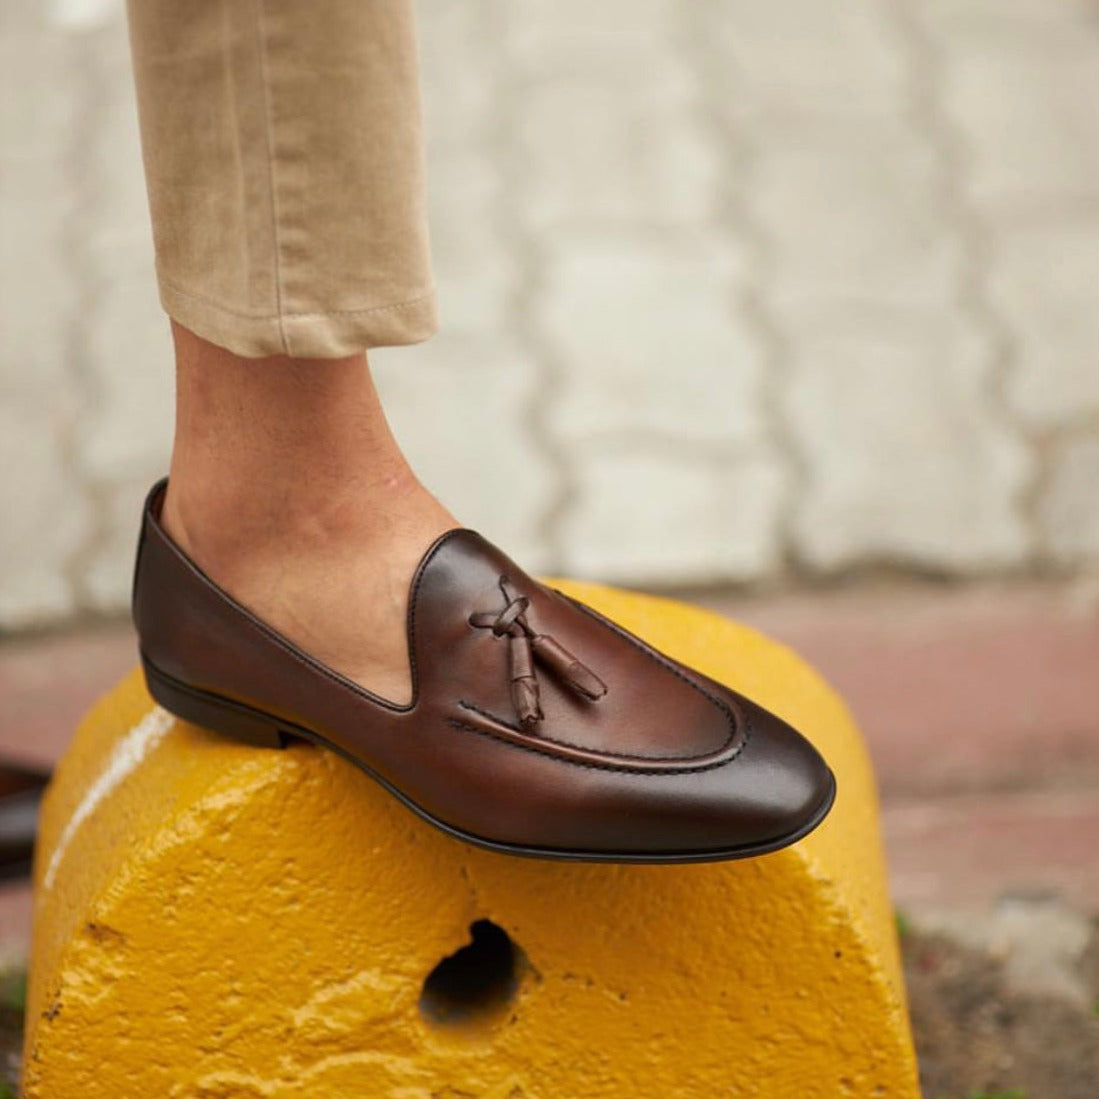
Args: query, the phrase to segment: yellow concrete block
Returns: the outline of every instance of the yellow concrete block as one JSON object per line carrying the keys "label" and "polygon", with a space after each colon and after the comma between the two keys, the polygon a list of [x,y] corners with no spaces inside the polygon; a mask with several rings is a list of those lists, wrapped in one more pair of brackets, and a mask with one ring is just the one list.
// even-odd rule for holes
{"label": "yellow concrete block", "polygon": [[[553,581],[671,653],[761,701],[813,737],[838,774],[839,798],[827,823],[794,848],[750,861],[683,866],[584,865],[511,858],[465,845],[428,826],[346,761],[305,744],[280,752],[244,747],[175,720],[152,704],[135,672],[90,712],[52,783],[42,815],[25,1061],[26,1099],[287,1099],[291,1097],[429,1099],[669,1099],[726,1095],[796,1099],[919,1095],[887,890],[873,777],[860,738],[839,698],[796,655],[753,631],[676,602],[573,582]],[[478,920],[477,947],[424,985],[438,963],[467,944]]]}

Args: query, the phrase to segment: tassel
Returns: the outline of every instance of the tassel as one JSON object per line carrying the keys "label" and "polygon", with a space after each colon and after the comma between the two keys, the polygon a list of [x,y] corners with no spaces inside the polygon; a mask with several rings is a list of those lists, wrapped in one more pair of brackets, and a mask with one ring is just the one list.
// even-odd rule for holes
{"label": "tassel", "polygon": [[574,691],[591,700],[597,700],[607,693],[607,687],[600,678],[553,638],[545,634],[539,634],[531,638],[530,643],[535,655],[543,661],[569,685]]}
{"label": "tassel", "polygon": [[534,672],[530,643],[524,633],[509,634],[508,644],[512,700],[521,726],[525,728],[530,728],[543,718],[540,702],[538,687]]}

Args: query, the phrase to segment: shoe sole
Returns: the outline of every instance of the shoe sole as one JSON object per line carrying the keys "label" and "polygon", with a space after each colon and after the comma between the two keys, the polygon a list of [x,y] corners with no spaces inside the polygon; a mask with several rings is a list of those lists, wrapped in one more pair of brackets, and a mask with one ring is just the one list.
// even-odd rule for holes
{"label": "shoe sole", "polygon": [[648,852],[616,852],[539,847],[504,843],[466,832],[433,816],[363,762],[315,732],[230,699],[186,685],[159,669],[142,656],[142,664],[149,693],[165,709],[183,720],[250,745],[271,749],[285,748],[292,740],[304,740],[333,752],[361,770],[427,823],[454,838],[484,849],[507,855],[548,860],[624,864],[680,864],[728,861],[762,855],[788,847],[815,830],[831,810],[836,794],[835,776],[829,771],[830,788],[811,818],[796,831],[774,840],[722,849]]}

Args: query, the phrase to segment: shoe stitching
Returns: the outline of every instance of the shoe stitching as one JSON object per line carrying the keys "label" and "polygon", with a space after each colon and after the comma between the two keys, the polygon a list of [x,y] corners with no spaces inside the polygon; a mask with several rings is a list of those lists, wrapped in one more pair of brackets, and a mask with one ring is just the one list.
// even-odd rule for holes
{"label": "shoe stitching", "polygon": [[[668,658],[654,650],[612,621],[581,602],[556,589],[550,589],[563,598],[572,606],[608,628],[617,636],[691,687],[722,711],[728,721],[730,730],[724,742],[713,751],[720,752],[732,742],[737,730],[736,716],[725,701],[686,675]],[[632,768],[607,764],[561,759],[539,748],[536,742],[526,745],[520,745],[481,728],[449,717],[447,722],[455,727],[478,733],[514,747],[533,752],[556,761],[576,766],[638,773],[646,771],[641,761],[662,762],[666,760],[675,761],[685,757],[628,756],[624,754],[596,749],[554,738],[541,738],[553,743],[610,757],[638,760],[638,765]],[[734,762],[749,744],[752,736],[752,725],[746,714],[742,714],[743,730],[742,742],[730,757],[714,762],[661,769],[661,774],[697,772],[712,769]],[[527,732],[469,703],[460,700],[459,704],[491,720],[496,721],[520,735],[529,736]]]}
{"label": "shoe stitching", "polygon": [[[729,724],[729,735],[715,751],[720,752],[730,744],[737,732],[736,716],[724,701],[682,673],[671,661],[652,650],[608,619],[562,592],[557,592],[572,605],[608,627],[618,636],[656,663],[670,671],[701,694],[725,714]],[[421,562],[410,593],[408,613],[409,651],[413,691],[413,705],[418,701],[418,666],[416,658],[416,618],[420,589],[425,579],[429,563],[452,537],[469,529],[460,528],[444,533]],[[533,744],[521,745],[474,725],[449,717],[448,724],[567,765],[635,774],[647,772],[641,761],[661,762],[664,757],[633,756],[639,765],[633,767],[577,761],[554,756]],[[710,770],[733,762],[738,759],[750,742],[752,735],[751,723],[744,716],[742,742],[730,757],[710,763],[661,768],[660,774],[690,773]],[[586,751],[599,751],[564,741],[558,741],[563,745]],[[507,722],[500,723],[522,735],[527,735]],[[361,693],[355,684],[347,680],[347,686]],[[618,752],[604,752],[608,756],[619,756]],[[485,713],[486,718],[498,721],[493,715]],[[545,587],[534,580],[536,587]],[[670,757],[673,761],[683,757]]]}
{"label": "shoe stitching", "polygon": [[396,311],[413,308],[429,301],[435,294],[433,288],[413,298],[397,302],[351,309],[299,312],[285,311],[277,314],[245,312],[231,309],[213,299],[186,289],[162,276],[161,283],[175,294],[206,305],[223,314],[241,319],[261,321],[278,321],[284,318],[290,319],[347,316],[362,316],[391,310]]}
{"label": "shoe stitching", "polygon": [[455,728],[493,739],[506,746],[535,754],[544,759],[549,759],[554,762],[583,768],[633,774],[645,774],[651,777],[689,773],[698,773],[719,768],[738,758],[750,741],[752,732],[750,722],[745,720],[743,741],[731,757],[714,762],[690,766],[674,767],[665,767],[656,772],[648,771],[640,766],[628,767],[609,763],[587,762],[560,758],[552,756],[533,745],[519,744],[479,727],[452,717],[447,717],[447,724]]}
{"label": "shoe stitching", "polygon": [[[551,589],[577,609],[608,628],[623,640],[631,644],[642,653],[669,671],[708,700],[725,714],[730,724],[730,735],[722,747],[729,743],[736,731],[736,716],[725,701],[704,686],[687,675],[669,658],[655,650],[613,621],[582,602],[556,589]],[[744,743],[741,748],[745,747],[751,734],[751,723],[743,710],[738,710],[744,725]]]}
{"label": "shoe stitching", "polygon": [[[548,589],[537,581],[532,581],[535,587],[551,591],[559,595],[575,608],[583,612],[597,622],[609,628],[622,640],[630,644],[645,656],[672,673],[704,697],[723,713],[729,725],[729,733],[723,742],[712,751],[719,752],[729,745],[736,735],[737,727],[736,715],[722,699],[683,673],[673,661],[654,650],[609,619],[556,588]],[[691,757],[669,757],[629,755],[596,749],[554,738],[546,737],[540,739],[585,751],[623,758],[654,761],[686,759]],[[459,699],[459,704],[524,736],[530,736],[528,732],[486,711],[479,710],[476,706]],[[726,762],[734,761],[747,745],[750,735],[750,726],[745,716],[743,742],[736,752]],[[416,604],[410,605],[410,636],[414,637],[415,623],[411,613]],[[413,597],[417,594],[423,574],[422,571],[413,589]],[[708,768],[716,764],[699,765]]]}

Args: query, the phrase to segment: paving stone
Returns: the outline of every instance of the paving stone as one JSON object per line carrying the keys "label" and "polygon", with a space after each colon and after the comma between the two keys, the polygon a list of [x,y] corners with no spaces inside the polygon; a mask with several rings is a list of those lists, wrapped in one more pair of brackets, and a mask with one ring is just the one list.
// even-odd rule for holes
{"label": "paving stone", "polygon": [[1078,33],[1053,39],[1048,35],[1034,41],[1027,33],[985,42],[981,48],[948,34],[937,37],[945,59],[937,99],[965,145],[968,172],[965,188],[987,216],[1002,217],[1055,208],[1057,204],[1093,201],[1099,193],[1099,115],[1094,108],[1095,73],[1099,58],[1099,36]]}
{"label": "paving stone", "polygon": [[111,89],[100,116],[100,150],[92,166],[87,209],[86,278],[91,290],[80,323],[80,354],[95,399],[81,422],[78,440],[78,458],[85,475],[99,486],[150,480],[166,470],[172,427],[172,358],[168,323],[157,299],[151,239],[141,179],[139,149],[132,94],[126,85]]}
{"label": "paving stone", "polygon": [[763,351],[749,323],[735,311],[744,262],[737,241],[715,234],[684,234],[645,241],[628,234],[596,236],[588,232],[582,236],[557,235],[548,259],[535,312],[542,339],[553,349],[562,379],[547,396],[555,435],[567,441],[639,431],[652,432],[693,445],[711,443],[732,450],[757,443],[765,434],[762,394],[765,366]]}
{"label": "paving stone", "polygon": [[172,434],[173,399],[172,362],[168,323],[158,305],[151,273],[143,270],[132,274],[121,270],[101,280],[88,326],[87,347],[95,394],[94,404],[82,418],[78,435],[78,459],[84,474],[99,484],[115,484],[137,476],[146,479],[166,472]]}
{"label": "paving stone", "polygon": [[[1049,562],[1074,570],[1099,561],[1099,539],[1088,489],[1095,467],[1089,426],[1099,412],[1096,321],[1090,291],[1099,279],[1099,116],[1093,105],[1099,43],[1091,0],[901,0],[700,1],[686,6],[671,0],[426,0],[420,7],[432,227],[445,341],[409,355],[397,417],[429,480],[529,563],[563,537],[572,560],[614,563],[574,517],[553,531],[566,484],[577,482],[576,508],[627,482],[634,449],[649,448],[653,485],[678,494],[692,467],[708,471],[684,499],[644,500],[639,528],[714,495],[712,469],[726,462],[731,482],[802,462],[795,542],[808,572],[885,561],[961,573]],[[0,510],[19,517],[1,533],[0,624],[44,622],[78,609],[70,585],[80,568],[86,607],[124,607],[134,501],[166,462],[170,409],[169,344],[155,296],[121,0],[6,0],[0,31],[0,391],[5,405]],[[494,408],[527,487],[515,496],[507,463],[467,474],[412,423],[427,376],[445,397],[438,436],[469,447],[459,428]],[[776,573],[782,552],[764,506],[766,535],[731,567],[718,537],[704,531],[699,549],[669,548],[669,569],[701,579]],[[1015,508],[1039,449],[1022,431],[1044,440],[1037,548]],[[989,377],[1000,323],[1012,345],[1003,376]],[[976,335],[957,319],[974,295],[987,296],[994,321],[968,314]],[[656,556],[625,571],[661,578]],[[455,374],[454,356],[493,364]]]}
{"label": "paving stone", "polygon": [[87,488],[95,502],[97,523],[80,556],[79,590],[84,608],[95,611],[123,611],[128,605],[138,518],[144,494],[153,481],[167,471],[172,429],[172,364],[168,324],[157,300],[151,239],[141,167],[140,146],[125,24],[122,11],[104,12],[101,24],[85,32],[85,59],[94,85],[94,103],[88,107],[95,126],[95,138],[86,148],[82,214],[85,279],[88,290],[83,315],[78,322],[79,353],[92,398],[84,409],[75,436],[75,455]]}
{"label": "paving stone", "polygon": [[[62,756],[87,708],[137,664],[137,641],[129,621],[115,621],[29,637],[4,639],[0,645],[0,756],[32,766],[52,768]],[[58,675],[58,668],[64,668],[65,675]]]}
{"label": "paving stone", "polygon": [[1099,833],[1099,804],[1093,788],[1070,790],[996,791],[933,801],[921,800],[887,802],[883,814],[883,825],[890,864],[893,895],[899,907],[917,909],[953,907],[970,911],[983,910],[1005,895],[1052,895],[1085,912],[1099,911],[1099,876],[1095,872],[1095,835]]}
{"label": "paving stone", "polygon": [[66,41],[48,33],[38,4],[17,0],[5,5],[0,46],[0,471],[0,562],[0,629],[24,627],[71,613],[74,605],[66,568],[84,533],[89,516],[70,475],[68,444],[77,419],[79,398],[68,369],[72,323],[78,300],[70,253],[74,201],[68,139],[79,113],[80,85],[73,77],[73,56]]}
{"label": "paving stone", "polygon": [[751,114],[772,122],[780,118],[831,115],[853,118],[893,115],[903,108],[906,91],[903,57],[897,46],[889,7],[875,0],[773,0],[765,5],[754,0],[720,0],[705,6],[699,18],[712,45],[715,69],[725,85],[724,110],[734,115]]}
{"label": "paving stone", "polygon": [[163,464],[98,487],[94,494],[97,523],[95,539],[86,541],[79,574],[79,591],[83,609],[102,614],[125,614],[129,611],[134,562],[140,519],[145,496],[155,480],[168,471],[166,459]]}
{"label": "paving stone", "polygon": [[71,394],[46,392],[35,398],[22,393],[12,396],[0,382],[0,470],[4,470],[0,498],[0,562],[0,629],[18,629],[61,618],[74,612],[74,593],[69,581],[69,564],[90,529],[89,507],[77,487],[65,462],[65,451],[58,441],[70,430],[78,412]]}
{"label": "paving stone", "polygon": [[675,50],[680,5],[674,0],[602,0],[597,5],[585,0],[506,0],[502,6],[507,49],[524,78],[572,77],[610,69],[627,76],[641,66],[667,59]]}
{"label": "paving stone", "polygon": [[37,377],[43,389],[57,385],[65,375],[69,319],[76,305],[68,251],[73,206],[72,167],[65,156],[79,110],[80,83],[72,78],[72,54],[67,41],[57,39],[38,25],[37,4],[16,0],[5,6],[3,31],[0,35],[0,273],[0,368],[7,374],[23,373]]}
{"label": "paving stone", "polygon": [[81,110],[80,78],[74,76],[74,54],[70,43],[45,27],[41,6],[31,0],[12,0],[5,4],[0,39],[0,309],[0,367],[11,385],[19,374],[25,387],[53,388],[65,377],[69,320],[75,308],[76,293],[70,269],[75,166],[69,161],[70,138]]}
{"label": "paving stone", "polygon": [[1000,582],[945,586],[932,580],[836,586],[776,594],[712,593],[701,600],[719,613],[754,626],[790,646],[810,660],[851,706],[865,735],[884,799],[913,801],[980,792],[1090,785],[1099,791],[1099,593],[1099,578],[1094,582],[1026,584]]}
{"label": "paving stone", "polygon": [[1030,458],[1022,443],[1000,424],[988,406],[989,347],[980,335],[962,321],[931,325],[892,314],[876,324],[868,313],[852,319],[824,319],[800,329],[795,338],[788,404],[790,425],[804,458],[804,493],[795,526],[798,551],[812,567],[831,570],[874,561],[898,562],[962,572],[995,569],[1023,563],[1029,551],[1028,537],[1016,503],[1029,474]]}
{"label": "paving stone", "polygon": [[433,0],[419,6],[421,50],[426,123],[429,210],[433,264],[436,278],[441,326],[452,331],[498,335],[511,323],[511,294],[521,275],[516,262],[514,243],[504,239],[500,214],[508,199],[509,178],[499,140],[501,85],[504,63],[494,30],[496,23],[494,5],[478,1],[459,5]]}
{"label": "paving stone", "polygon": [[151,274],[119,271],[102,279],[88,331],[89,367],[94,377],[95,401],[85,410],[74,433],[76,452],[86,487],[95,502],[95,521],[80,557],[79,589],[83,608],[104,613],[128,608],[137,524],[144,495],[155,480],[167,472],[171,444],[173,411],[171,353],[167,324],[156,300]]}
{"label": "paving stone", "polygon": [[426,134],[429,151],[445,148],[465,149],[487,137],[496,120],[498,91],[495,75],[501,64],[501,49],[492,35],[491,5],[481,0],[467,0],[459,5],[446,0],[423,0],[416,5]]}
{"label": "paving stone", "polygon": [[1004,963],[1004,975],[1009,988],[1018,994],[1066,999],[1086,1010],[1092,1006],[1087,982],[1082,968],[1085,953],[1092,936],[1092,918],[1066,905],[1058,896],[1038,895],[1006,895],[988,911],[979,913],[950,910],[920,910],[914,921],[921,931],[947,935],[955,941],[990,953]]}
{"label": "paving stone", "polygon": [[1054,5],[1042,0],[921,0],[908,4],[920,18],[959,46],[980,48],[1000,41],[1036,43],[1051,39],[1062,41],[1069,36],[1089,36],[1095,33],[1095,10],[1092,0],[1059,0]]}
{"label": "paving stone", "polygon": [[565,569],[571,574],[623,583],[690,583],[714,577],[736,580],[758,577],[772,571],[779,549],[781,516],[786,486],[781,460],[762,449],[755,449],[741,460],[720,462],[690,457],[678,449],[657,447],[643,439],[606,453],[589,448],[577,460],[575,494],[561,524],[565,538]]}
{"label": "paving stone", "polygon": [[1063,564],[1072,565],[1099,560],[1099,432],[1065,439],[1053,447],[1047,459],[1048,471],[1038,511],[1045,541],[1054,557]]}
{"label": "paving stone", "polygon": [[507,201],[506,181],[497,164],[484,153],[473,151],[466,154],[452,153],[433,155],[429,160],[429,189],[432,253],[437,286],[440,326],[445,330],[498,336],[515,322],[514,289],[524,276],[514,242],[506,240],[499,222],[500,205]]}
{"label": "paving stone", "polygon": [[536,411],[537,366],[522,349],[502,339],[445,331],[428,343],[412,348],[381,350],[371,354],[379,387],[395,432],[418,474],[461,521],[497,543],[528,571],[545,569],[549,563],[549,547],[543,535],[543,516],[557,487],[557,478],[532,426]]}
{"label": "paving stone", "polygon": [[53,26],[69,32],[82,32],[97,29],[107,24],[120,22],[124,14],[124,0],[50,0],[49,4],[43,5]]}
{"label": "paving stone", "polygon": [[626,72],[595,64],[573,78],[548,79],[528,87],[520,132],[515,135],[525,166],[525,185],[521,205],[523,219],[534,231],[564,225],[612,226],[616,224],[673,226],[705,223],[712,212],[721,170],[717,151],[708,138],[705,121],[694,107],[699,92],[697,74],[670,54],[648,66],[639,66]]}
{"label": "paving stone", "polygon": [[[168,322],[158,303],[150,232],[141,175],[135,109],[129,84],[115,76],[101,91],[105,99],[99,112],[97,152],[88,168],[84,263],[90,292],[80,322],[80,354],[94,399],[81,422],[78,440],[78,458],[85,475],[100,487],[150,480],[165,471],[172,432],[172,361]],[[119,46],[117,29],[100,36],[104,49]],[[125,60],[116,53],[119,67]]]}
{"label": "paving stone", "polygon": [[0,885],[0,964],[10,969],[24,968],[30,945],[33,905],[33,891],[29,881]]}
{"label": "paving stone", "polygon": [[781,126],[769,131],[753,159],[751,185],[746,203],[767,238],[774,261],[767,278],[767,298],[785,317],[803,301],[850,300],[887,304],[900,309],[948,309],[958,297],[964,246],[940,199],[942,169],[937,151],[896,122],[843,120]]}
{"label": "paving stone", "polygon": [[1009,379],[1009,394],[1013,410],[1022,421],[1039,428],[1048,428],[1084,420],[1099,413],[1099,312],[1095,308],[1095,289],[1099,284],[1099,216],[1062,217],[1031,224],[1001,228],[996,235],[990,283],[1002,319],[1014,339],[1014,352]]}
{"label": "paving stone", "polygon": [[94,128],[94,134],[87,134],[82,150],[82,192],[89,217],[82,223],[82,236],[97,276],[117,267],[140,269],[146,277],[152,278],[152,243],[143,173],[134,84],[130,63],[130,50],[124,14],[120,7],[102,25],[78,37],[78,47],[92,87],[87,94],[94,101],[85,104],[88,125]]}

